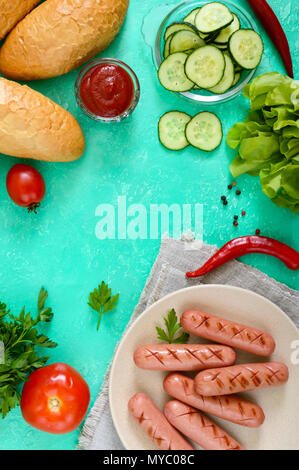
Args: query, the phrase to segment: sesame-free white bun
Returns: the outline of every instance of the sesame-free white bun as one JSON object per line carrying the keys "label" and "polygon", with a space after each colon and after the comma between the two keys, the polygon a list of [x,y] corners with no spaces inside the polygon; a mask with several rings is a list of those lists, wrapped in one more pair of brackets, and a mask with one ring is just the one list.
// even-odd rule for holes
{"label": "sesame-free white bun", "polygon": [[108,46],[118,33],[126,16],[129,0],[47,0],[32,11],[11,31],[0,51],[0,71],[6,77],[18,80],[30,80],[50,78],[64,74],[76,68],[90,59]]}
{"label": "sesame-free white bun", "polygon": [[81,129],[75,118],[67,111],[43,95],[26,86],[5,79],[0,77],[0,153],[12,156],[52,162],[67,162],[75,160],[81,157],[85,149],[85,140]]}
{"label": "sesame-free white bun", "polygon": [[9,31],[28,13],[42,0],[0,0],[0,40],[4,38]]}

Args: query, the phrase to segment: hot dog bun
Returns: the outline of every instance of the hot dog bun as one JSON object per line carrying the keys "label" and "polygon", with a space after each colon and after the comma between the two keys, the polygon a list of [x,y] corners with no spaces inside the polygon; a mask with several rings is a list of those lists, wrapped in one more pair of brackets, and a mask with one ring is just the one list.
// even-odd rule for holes
{"label": "hot dog bun", "polygon": [[126,16],[129,0],[47,0],[25,17],[10,33],[0,52],[0,72],[7,77],[18,80],[30,80],[50,78],[64,74],[74,69],[90,59],[108,46],[117,34]]}
{"label": "hot dog bun", "polygon": [[81,129],[75,118],[69,113],[51,100],[26,86],[0,78],[0,152],[12,156],[54,162],[66,162],[78,159],[84,153],[85,145],[84,137]]}
{"label": "hot dog bun", "polygon": [[39,0],[0,0],[0,40],[4,38],[9,31],[28,13],[41,1]]}

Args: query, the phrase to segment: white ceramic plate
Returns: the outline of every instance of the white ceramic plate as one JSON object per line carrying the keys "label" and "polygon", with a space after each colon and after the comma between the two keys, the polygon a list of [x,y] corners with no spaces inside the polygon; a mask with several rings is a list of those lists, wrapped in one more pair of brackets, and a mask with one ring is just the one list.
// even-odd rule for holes
{"label": "white ceramic plate", "polygon": [[[259,404],[265,412],[266,420],[260,428],[255,429],[243,427],[214,417],[211,418],[232,435],[248,450],[299,450],[299,404],[298,400],[299,384],[299,365],[291,363],[291,356],[294,351],[291,347],[293,341],[299,340],[299,330],[279,308],[263,297],[246,290],[229,286],[211,285],[192,287],[178,291],[165,297],[146,310],[131,327],[122,340],[113,362],[110,379],[110,406],[115,427],[125,448],[129,450],[154,450],[155,446],[150,439],[141,429],[128,412],[127,403],[136,392],[147,393],[161,410],[169,398],[161,386],[166,373],[138,369],[133,362],[133,351],[141,345],[157,342],[155,326],[163,326],[163,318],[173,307],[179,316],[187,309],[195,308],[266,331],[272,335],[276,342],[276,350],[269,360],[283,362],[289,367],[290,379],[285,386],[242,394],[247,398]],[[237,362],[264,362],[268,360],[245,352],[237,351]],[[191,337],[189,342],[204,343],[209,341],[196,337]]]}

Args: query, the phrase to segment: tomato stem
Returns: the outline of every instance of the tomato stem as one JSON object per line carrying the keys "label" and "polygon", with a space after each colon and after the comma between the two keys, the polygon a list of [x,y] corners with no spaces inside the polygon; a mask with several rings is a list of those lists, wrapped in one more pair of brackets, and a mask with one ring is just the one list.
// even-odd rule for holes
{"label": "tomato stem", "polygon": [[36,209],[40,207],[40,203],[33,203],[29,205],[27,209],[28,209],[28,213],[35,212],[33,213],[37,214],[37,210]]}
{"label": "tomato stem", "polygon": [[61,402],[59,398],[55,396],[48,398],[48,405],[51,411],[59,411],[61,407]]}

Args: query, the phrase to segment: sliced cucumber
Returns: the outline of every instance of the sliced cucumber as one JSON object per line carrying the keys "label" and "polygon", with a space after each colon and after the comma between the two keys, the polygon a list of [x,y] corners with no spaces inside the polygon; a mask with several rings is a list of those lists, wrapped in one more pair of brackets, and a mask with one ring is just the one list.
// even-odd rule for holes
{"label": "sliced cucumber", "polygon": [[208,34],[204,34],[200,32],[198,32],[198,36],[199,35],[201,39],[205,40],[205,41],[209,39],[210,35]]}
{"label": "sliced cucumber", "polygon": [[185,132],[186,126],[191,119],[191,118],[188,114],[177,111],[172,111],[165,114],[160,118],[158,127],[159,129],[159,139],[163,146],[171,150],[181,150],[190,145],[186,138]]}
{"label": "sliced cucumber", "polygon": [[229,41],[229,50],[231,55],[233,59],[237,64],[243,68],[248,70],[255,69],[259,64],[261,60],[264,48],[262,39],[258,33],[251,29],[240,29],[232,34]]}
{"label": "sliced cucumber", "polygon": [[169,48],[170,54],[177,52],[181,52],[185,51],[189,49],[195,49],[205,44],[203,40],[195,33],[192,31],[182,30],[173,34],[171,39]]}
{"label": "sliced cucumber", "polygon": [[174,23],[168,27],[166,29],[164,35],[164,40],[166,41],[169,36],[174,33],[182,30],[186,30],[190,31],[197,32],[197,30],[195,26],[182,22],[180,23]]}
{"label": "sliced cucumber", "polygon": [[[218,32],[216,32],[211,34],[210,34],[204,39],[207,45],[208,44],[213,43],[216,38],[218,34]],[[200,33],[199,34],[200,36]]]}
{"label": "sliced cucumber", "polygon": [[195,25],[201,33],[211,33],[219,30],[226,27],[232,23],[234,18],[232,14],[228,8],[224,4],[216,2],[212,2],[203,6],[197,14],[195,21]]}
{"label": "sliced cucumber", "polygon": [[240,22],[238,18],[234,13],[233,16],[233,22],[228,26],[220,31],[220,32],[217,36],[214,42],[218,44],[227,44],[232,34],[236,31],[240,29]]}
{"label": "sliced cucumber", "polygon": [[175,33],[174,33],[170,35],[165,42],[163,53],[164,59],[166,59],[170,54],[170,43],[172,38]]}
{"label": "sliced cucumber", "polygon": [[240,71],[239,73],[238,71],[236,74],[235,72],[234,82],[233,80],[232,87],[233,87],[239,82],[241,75]]}
{"label": "sliced cucumber", "polygon": [[217,94],[222,94],[232,87],[234,79],[235,74],[234,73],[234,65],[232,60],[226,52],[224,56],[226,64],[224,73],[223,77],[219,83],[215,86],[214,87],[209,89],[210,92]]}
{"label": "sliced cucumber", "polygon": [[189,55],[193,53],[194,51],[194,49],[189,49],[183,52],[188,55]]}
{"label": "sliced cucumber", "polygon": [[179,52],[170,55],[162,62],[159,68],[158,73],[158,77],[160,82],[163,87],[171,91],[180,92],[184,92],[189,90],[193,88],[194,84],[191,80],[189,80],[185,73],[185,62],[189,56],[183,52]]}
{"label": "sliced cucumber", "polygon": [[223,53],[214,46],[203,46],[193,52],[186,61],[185,66],[185,71],[187,78],[201,88],[211,88],[218,84],[224,75],[225,67],[225,61]]}
{"label": "sliced cucumber", "polygon": [[220,144],[223,136],[222,127],[221,123],[219,119],[215,114],[208,112],[201,112],[194,117],[186,126],[186,137],[188,142],[193,146],[202,150],[207,151],[211,151],[217,148]]}
{"label": "sliced cucumber", "polygon": [[222,45],[214,43],[211,43],[211,45],[212,45],[222,51],[228,50],[227,49],[228,46],[224,44]]}
{"label": "sliced cucumber", "polygon": [[185,17],[183,21],[191,24],[195,26],[195,20],[196,16],[200,9],[201,8],[198,8],[194,9]]}
{"label": "sliced cucumber", "polygon": [[242,72],[243,69],[238,64],[234,63],[235,73]]}

